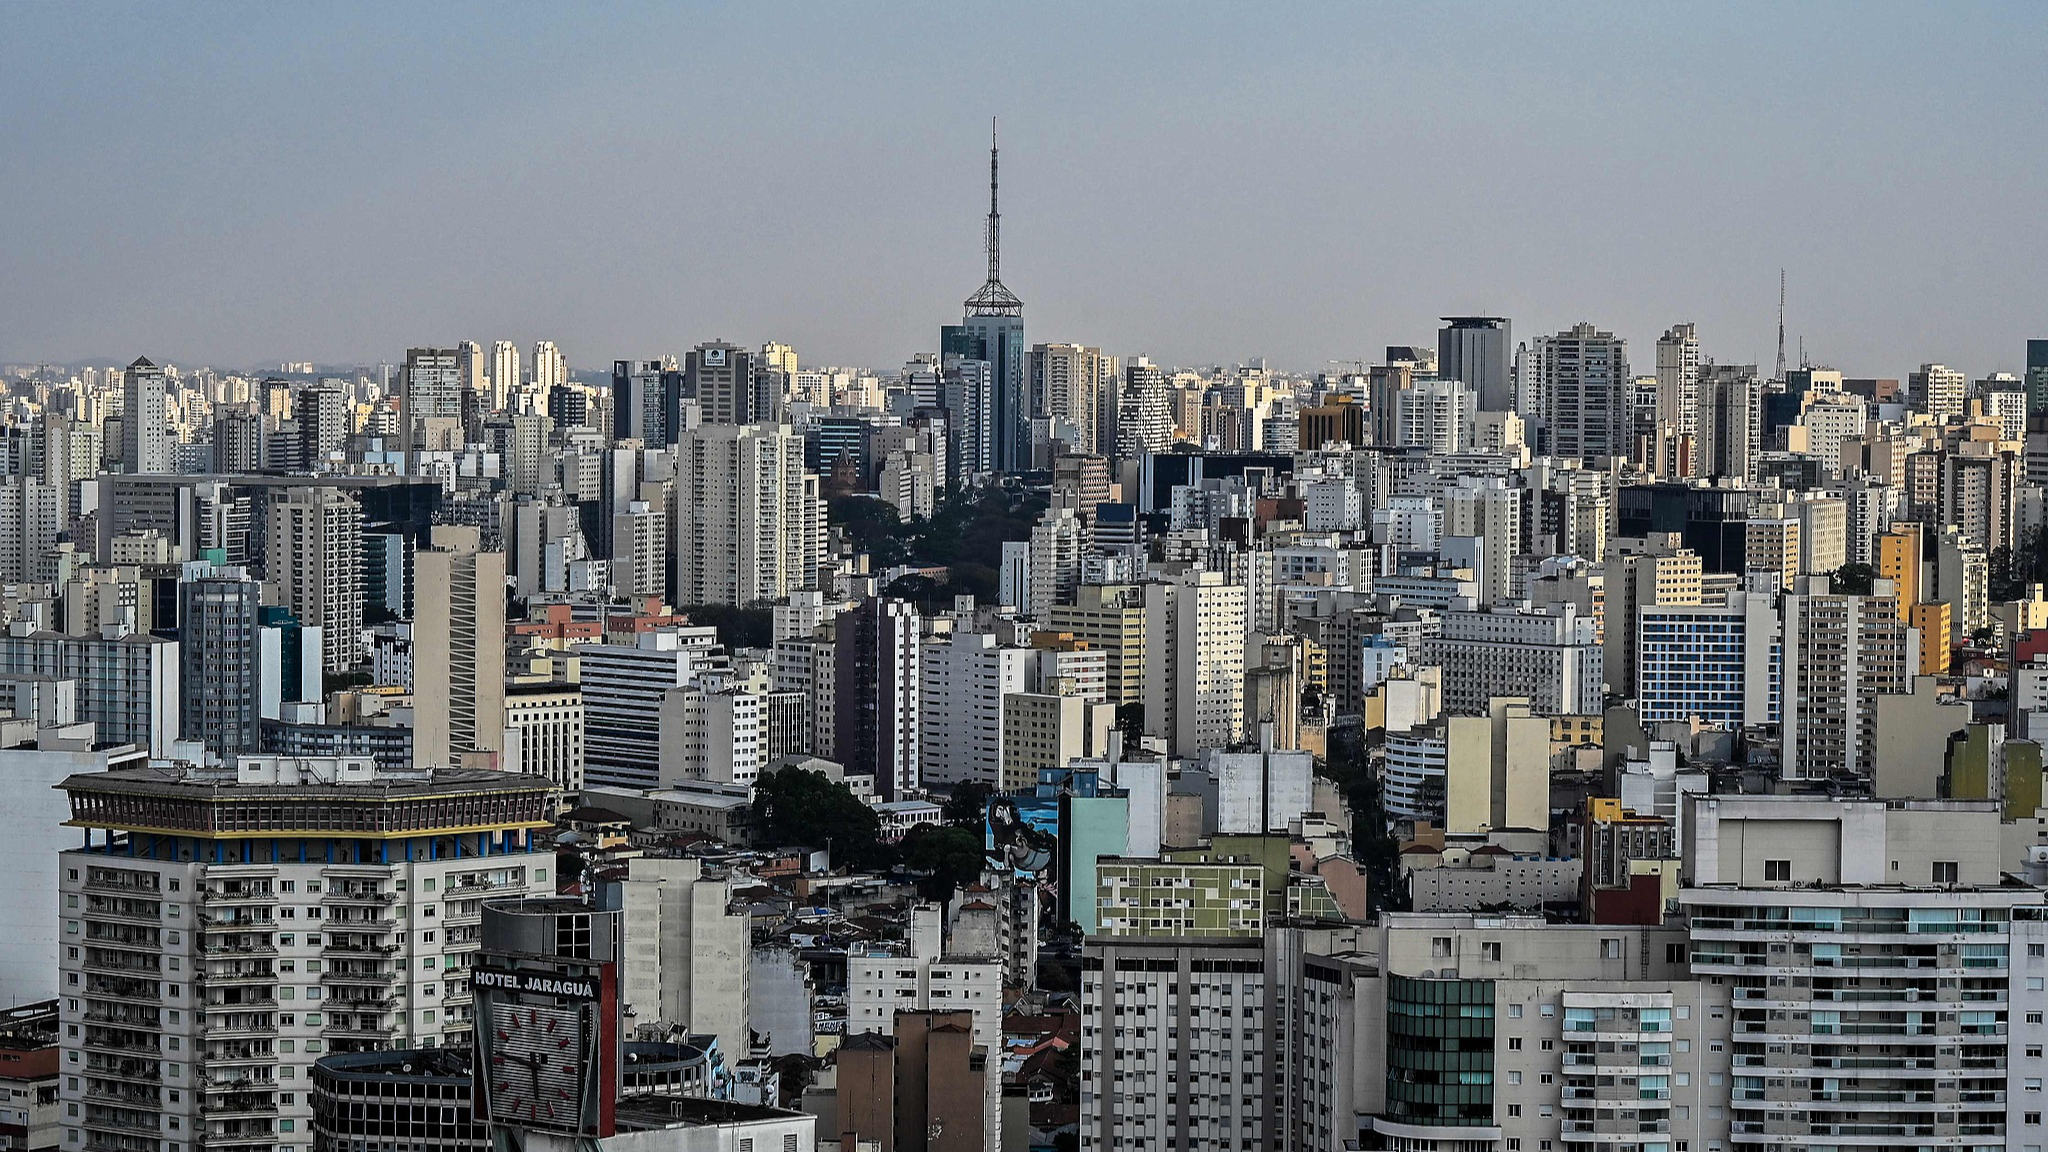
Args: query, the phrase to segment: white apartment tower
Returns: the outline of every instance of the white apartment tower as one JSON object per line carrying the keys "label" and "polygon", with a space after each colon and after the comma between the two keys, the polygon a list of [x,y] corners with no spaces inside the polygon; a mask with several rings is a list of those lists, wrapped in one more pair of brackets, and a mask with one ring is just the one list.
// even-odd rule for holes
{"label": "white apartment tower", "polygon": [[567,384],[569,378],[566,362],[559,348],[551,341],[539,341],[534,346],[532,364],[532,383],[535,391],[545,394],[551,387]]}
{"label": "white apartment tower", "polygon": [[804,469],[804,438],[785,424],[707,424],[683,433],[677,447],[673,538],[676,603],[750,605],[780,599],[808,583],[820,556],[818,478]]}
{"label": "white apartment tower", "polygon": [[1694,323],[1680,323],[1669,328],[1656,344],[1657,424],[1681,435],[1691,435],[1697,433],[1701,360],[1700,346]]}
{"label": "white apartment tower", "polygon": [[517,345],[510,341],[499,340],[493,343],[490,361],[489,390],[489,409],[494,412],[503,410],[522,381],[520,352]]}
{"label": "white apartment tower", "polygon": [[124,371],[123,380],[125,405],[121,429],[121,462],[123,471],[135,474],[159,474],[172,472],[172,447],[174,440],[169,423],[167,382],[164,370],[145,358],[138,358]]}
{"label": "white apartment tower", "polygon": [[1248,609],[1246,588],[1214,572],[1188,572],[1142,584],[1145,599],[1146,657],[1144,716],[1149,731],[1166,739],[1170,756],[1195,756],[1201,749],[1227,747],[1243,738],[1246,622]]}
{"label": "white apartment tower", "polygon": [[362,581],[362,509],[353,498],[336,488],[313,487],[282,490],[271,498],[266,577],[279,588],[283,601],[302,625],[322,629],[323,666],[327,672],[350,672],[363,656],[361,634],[364,605]]}
{"label": "white apartment tower", "polygon": [[552,892],[553,841],[533,833],[546,828],[549,782],[525,775],[460,769],[383,771],[366,759],[300,760],[245,756],[232,768],[200,768],[180,763],[72,776],[64,785],[84,844],[57,857],[63,949],[60,959],[65,1148],[143,1149],[202,1148],[224,1152],[311,1152],[311,1065],[328,1053],[467,1044],[471,1027],[468,970],[478,944],[483,899]]}

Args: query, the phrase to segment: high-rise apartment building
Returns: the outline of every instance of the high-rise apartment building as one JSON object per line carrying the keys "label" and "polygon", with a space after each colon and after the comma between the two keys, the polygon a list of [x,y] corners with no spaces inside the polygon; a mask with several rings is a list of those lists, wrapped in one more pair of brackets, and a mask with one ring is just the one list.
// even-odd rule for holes
{"label": "high-rise apartment building", "polygon": [[488,768],[503,749],[505,721],[505,554],[483,548],[477,527],[437,525],[431,529],[430,545],[415,552],[414,677],[414,759],[417,766],[428,768],[466,764]]}
{"label": "high-rise apartment building", "polygon": [[1449,453],[1467,450],[1473,445],[1478,396],[1462,382],[1452,379],[1426,379],[1396,393],[1392,444],[1402,447],[1420,448],[1433,453]]}
{"label": "high-rise apartment building", "polygon": [[210,753],[224,757],[260,751],[260,708],[264,697],[258,680],[263,663],[263,632],[259,623],[261,585],[240,569],[195,562],[186,564],[179,584],[180,724],[182,739],[199,742]]}
{"label": "high-rise apartment building", "polygon": [[669,516],[666,510],[647,501],[629,501],[625,509],[612,517],[611,581],[614,594],[628,598],[667,595],[667,585]]}
{"label": "high-rise apartment building", "polygon": [[140,356],[125,369],[123,377],[124,407],[121,426],[121,471],[133,474],[158,474],[171,472],[174,436],[169,424],[167,380],[164,369]]}
{"label": "high-rise apartment building", "polygon": [[1105,404],[1114,408],[1118,373],[1115,356],[1105,356],[1096,348],[1072,344],[1035,344],[1029,351],[1030,393],[1034,414],[1051,418],[1060,437],[1068,440],[1071,450],[1090,453],[1107,449],[1097,444]]}
{"label": "high-rise apartment building", "polygon": [[532,361],[532,385],[535,391],[543,393],[554,387],[568,384],[569,376],[566,361],[558,347],[551,341],[539,341],[534,345]]}
{"label": "high-rise apartment building", "polygon": [[180,763],[72,776],[64,784],[86,843],[57,857],[66,947],[62,956],[66,1148],[216,1148],[233,1152],[311,1152],[311,1065],[327,1053],[467,1044],[469,972],[483,899],[552,891],[553,841],[532,833],[547,828],[548,781],[506,773],[462,770],[391,774],[364,760],[301,760],[246,756],[231,768],[202,768]]}
{"label": "high-rise apartment building", "polygon": [[331,673],[351,672],[362,657],[361,631],[364,599],[362,583],[362,508],[352,496],[334,487],[291,488],[271,496],[267,543],[266,578],[278,586],[284,603],[301,624],[322,629],[324,670]]}
{"label": "high-rise apartment building", "polygon": [[350,434],[346,397],[338,388],[320,387],[300,390],[295,397],[294,411],[300,437],[299,466],[306,471],[327,471],[334,455],[344,448]]}
{"label": "high-rise apartment building", "polygon": [[1761,401],[1757,373],[1754,365],[1707,365],[1702,369],[1698,385],[1699,407],[1695,474],[1708,479],[1747,480],[1752,477],[1759,444]]}
{"label": "high-rise apartment building", "polygon": [[1033,650],[1000,645],[992,633],[958,632],[924,639],[920,651],[920,697],[922,778],[929,784],[981,783],[993,788],[1000,786],[1004,752],[1004,709],[1007,696],[1027,689]]}
{"label": "high-rise apartment building", "polygon": [[1165,738],[1169,756],[1194,756],[1202,749],[1227,747],[1243,738],[1248,601],[1245,585],[1228,582],[1222,573],[1191,571],[1141,584],[1145,617],[1144,720],[1149,733]]}
{"label": "high-rise apartment building", "polygon": [[[1683,323],[1672,326],[1656,343],[1656,425],[1658,436],[1697,437],[1699,428],[1701,353],[1694,323]],[[1684,465],[1690,475],[1692,460],[1674,462]]]}
{"label": "high-rise apartment building", "polygon": [[521,355],[517,345],[510,341],[499,340],[493,343],[490,357],[489,398],[489,411],[503,411],[522,382]]}
{"label": "high-rise apartment building", "polygon": [[460,387],[465,394],[478,395],[487,404],[490,384],[488,360],[482,347],[477,341],[463,340],[456,345]]}
{"label": "high-rise apartment building", "polygon": [[849,775],[871,776],[874,794],[888,801],[905,798],[920,787],[922,757],[921,690],[919,618],[914,605],[898,599],[871,597],[837,616],[834,628],[835,757]]}
{"label": "high-rise apartment building", "polygon": [[1116,434],[1106,443],[1098,437],[1098,451],[1112,451],[1117,459],[1134,459],[1148,452],[1165,452],[1173,445],[1175,424],[1170,385],[1164,371],[1142,355],[1129,361],[1124,368],[1122,391],[1118,401]]}
{"label": "high-rise apartment building", "polygon": [[1964,372],[1936,363],[1926,363],[1909,375],[1909,393],[1911,401],[1916,408],[1939,421],[1962,417],[1968,386],[1968,379]]}
{"label": "high-rise apartment building", "polygon": [[614,440],[636,439],[651,448],[674,443],[680,431],[680,402],[683,386],[681,373],[672,356],[653,360],[619,360],[613,362],[611,391],[612,409],[612,436]]}
{"label": "high-rise apartment building", "polygon": [[1533,346],[1544,430],[1553,455],[1589,461],[1628,456],[1629,405],[1628,392],[1631,379],[1624,340],[1582,322],[1554,336],[1538,337]]}
{"label": "high-rise apartment building", "polygon": [[1499,317],[1443,317],[1444,327],[1439,331],[1437,372],[1442,378],[1462,381],[1476,397],[1478,410],[1490,412],[1502,412],[1514,409],[1513,368],[1513,348],[1510,320]]}
{"label": "high-rise apartment building", "polygon": [[804,469],[804,439],[785,424],[706,424],[685,433],[677,447],[674,507],[675,602],[680,605],[709,604],[753,605],[778,599],[809,582],[822,553],[822,524],[817,477]]}
{"label": "high-rise apartment building", "polygon": [[2024,380],[2030,414],[2048,413],[2048,339],[2028,339],[2026,347],[2026,368]]}
{"label": "high-rise apartment building", "polygon": [[1804,592],[1783,598],[1782,772],[1785,778],[1814,780],[1840,776],[1872,778],[1875,769],[1878,696],[1908,694],[1919,663],[1918,645],[1927,641],[1900,619],[1897,604],[1889,597]]}

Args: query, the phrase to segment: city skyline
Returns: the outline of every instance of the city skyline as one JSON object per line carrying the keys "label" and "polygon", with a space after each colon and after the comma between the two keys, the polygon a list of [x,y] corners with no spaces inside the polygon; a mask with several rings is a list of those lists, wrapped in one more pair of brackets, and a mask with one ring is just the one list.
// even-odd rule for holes
{"label": "city skyline", "polygon": [[[1673,322],[1697,323],[1706,356],[1768,365],[1776,352],[1776,274],[1788,270],[1790,352],[1856,375],[1898,376],[1929,360],[1982,374],[2017,370],[2044,284],[2030,209],[2048,181],[2042,96],[2019,83],[2045,29],[2024,6],[1982,5],[1937,14],[1907,7],[1736,9],[1693,27],[1667,14],[1495,9],[1410,16],[1325,8],[1295,26],[1212,11],[1183,22],[1148,21],[1144,11],[1026,13],[1019,29],[1066,37],[1069,61],[972,66],[968,38],[916,13],[621,12],[594,27],[531,8],[481,22],[468,10],[295,13],[223,9],[108,24],[88,10],[13,8],[0,24],[23,50],[10,73],[29,98],[0,141],[42,175],[0,191],[10,230],[0,242],[0,362],[125,362],[139,351],[178,364],[395,361],[406,347],[475,339],[555,340],[580,370],[723,338],[786,341],[815,361],[886,368],[931,345],[931,328],[979,278],[981,141],[991,113],[1004,118],[1010,285],[1033,302],[1033,333],[1184,365],[1266,359],[1298,373],[1425,339],[1442,313],[1505,314],[1530,336],[1588,321],[1644,349]],[[108,76],[88,61],[144,42],[173,67]],[[627,44],[702,43],[726,49],[603,69]],[[875,80],[916,67],[930,96]]]}

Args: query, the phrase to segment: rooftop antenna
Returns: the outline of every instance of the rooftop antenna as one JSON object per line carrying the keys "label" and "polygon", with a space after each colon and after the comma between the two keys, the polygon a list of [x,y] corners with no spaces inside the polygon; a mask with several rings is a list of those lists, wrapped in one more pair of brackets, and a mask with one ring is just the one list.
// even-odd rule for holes
{"label": "rooftop antenna", "polygon": [[1002,284],[999,273],[1000,253],[1000,218],[998,206],[998,153],[995,120],[992,116],[991,143],[990,210],[985,227],[988,268],[987,281],[964,304],[968,316],[1022,316],[1022,302]]}
{"label": "rooftop antenna", "polygon": [[1785,271],[1781,266],[1781,288],[1778,315],[1778,331],[1776,373],[1776,380],[1783,382],[1786,378],[1787,361],[1786,359],[1784,315],[1786,291],[1786,278]]}

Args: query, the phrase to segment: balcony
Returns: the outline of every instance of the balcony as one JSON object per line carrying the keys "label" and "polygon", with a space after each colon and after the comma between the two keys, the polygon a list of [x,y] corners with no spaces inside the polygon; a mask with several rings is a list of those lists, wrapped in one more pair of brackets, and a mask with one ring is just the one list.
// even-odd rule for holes
{"label": "balcony", "polygon": [[262,917],[237,915],[216,915],[201,913],[198,918],[206,932],[241,931],[274,931],[277,925],[274,919],[266,916]]}
{"label": "balcony", "polygon": [[385,917],[370,917],[354,918],[337,916],[329,918],[323,923],[327,932],[388,933],[397,929],[399,923],[395,918]]}
{"label": "balcony", "polygon": [[134,907],[145,903],[141,901],[122,900],[117,903],[97,898],[91,898],[82,913],[88,921],[99,921],[151,927],[161,927],[163,920],[161,912],[153,906]]}
{"label": "balcony", "polygon": [[347,1026],[330,1024],[322,1029],[323,1036],[338,1040],[357,1040],[388,1041],[395,1037],[397,1028],[386,1026]]}
{"label": "balcony", "polygon": [[211,986],[256,983],[274,984],[277,979],[276,973],[267,966],[259,969],[236,966],[222,968],[217,970],[201,969],[194,974],[198,982]]}
{"label": "balcony", "polygon": [[130,1112],[126,1111],[103,1113],[98,1109],[88,1106],[83,1122],[85,1127],[97,1130],[155,1136],[161,1129],[161,1119],[159,1115],[148,1112]]}
{"label": "balcony", "polygon": [[361,941],[339,941],[329,937],[322,947],[323,954],[352,955],[388,955],[397,953],[401,949],[399,944],[372,943]]}
{"label": "balcony", "polygon": [[83,1098],[89,1102],[105,1102],[121,1107],[152,1111],[160,1110],[162,1106],[160,1091],[124,1084],[119,1084],[89,1076]]}
{"label": "balcony", "polygon": [[274,1020],[232,1020],[202,1024],[201,1034],[208,1039],[277,1035],[278,1027]]}
{"label": "balcony", "polygon": [[82,967],[89,972],[98,972],[152,979],[159,978],[161,973],[159,958],[154,955],[132,954],[116,957],[102,952],[96,957],[90,949]]}
{"label": "balcony", "polygon": [[369,888],[340,887],[330,889],[321,896],[323,904],[345,904],[390,905],[396,903],[397,893]]}
{"label": "balcony", "polygon": [[89,1052],[84,1066],[88,1075],[115,1077],[124,1080],[142,1082],[158,1082],[161,1078],[161,1065],[158,1061],[137,1059],[130,1056],[102,1056]]}
{"label": "balcony", "polygon": [[153,1004],[161,1003],[162,997],[161,985],[157,981],[122,978],[88,977],[84,990],[86,997]]}
{"label": "balcony", "polygon": [[200,952],[208,956],[277,956],[278,949],[273,943],[258,941],[218,941],[208,940],[201,945]]}
{"label": "balcony", "polygon": [[225,906],[275,903],[277,895],[270,887],[225,887],[218,889],[208,889],[201,893],[201,902],[208,906]]}
{"label": "balcony", "polygon": [[329,1011],[374,1012],[385,1012],[397,1010],[400,1001],[391,995],[380,997],[329,997],[325,1002]]}
{"label": "balcony", "polygon": [[145,874],[133,876],[116,876],[94,869],[89,872],[84,887],[84,891],[143,897],[151,899],[159,898],[161,894],[154,874]]}
{"label": "balcony", "polygon": [[260,1116],[275,1116],[278,1111],[278,1105],[274,1095],[261,1092],[238,1092],[216,1096],[210,1095],[201,1102],[200,1111],[202,1116],[218,1118]]}

